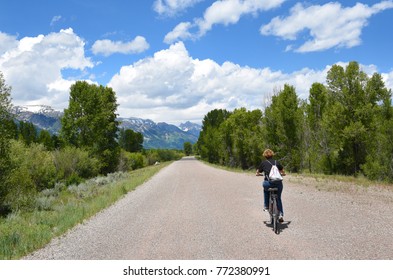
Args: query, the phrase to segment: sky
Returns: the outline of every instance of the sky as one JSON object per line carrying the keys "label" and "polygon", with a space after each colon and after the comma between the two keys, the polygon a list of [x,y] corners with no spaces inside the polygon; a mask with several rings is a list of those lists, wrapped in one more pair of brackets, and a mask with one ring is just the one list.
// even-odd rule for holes
{"label": "sky", "polygon": [[393,24],[393,0],[373,1],[269,0],[140,0],[2,0],[0,6],[0,70],[3,74],[6,84],[12,87],[11,97],[13,105],[48,105],[60,111],[68,106],[70,86],[79,80],[110,87],[116,92],[119,116],[144,118],[178,125],[186,121],[200,123],[205,115],[213,109],[226,109],[230,111],[242,107],[252,110],[266,108],[272,95],[278,92],[287,84],[294,86],[300,99],[307,99],[310,87],[314,82],[325,83],[327,71],[336,63],[344,67],[351,61],[358,61],[363,71],[370,75],[376,72],[381,74],[387,87],[393,89],[393,38],[391,31]]}

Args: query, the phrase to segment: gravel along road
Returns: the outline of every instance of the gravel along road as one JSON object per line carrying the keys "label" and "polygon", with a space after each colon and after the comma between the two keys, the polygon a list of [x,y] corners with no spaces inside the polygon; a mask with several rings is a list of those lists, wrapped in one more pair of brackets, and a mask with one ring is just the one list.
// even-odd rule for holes
{"label": "gravel along road", "polygon": [[99,260],[134,259],[142,260],[175,259],[187,260],[192,259],[206,260],[213,259],[262,259],[341,260],[346,259],[393,260],[393,191],[381,188],[353,188],[349,186],[341,190],[334,190],[338,183],[322,183],[310,178],[285,176],[284,182],[283,201],[285,214],[284,223],[280,225],[280,233],[276,236],[268,223],[268,214],[262,211],[262,196],[261,178],[251,174],[231,172],[213,168],[193,158],[185,158],[169,165],[147,182],[128,194],[117,203],[76,227],[63,236],[54,240],[44,248],[23,259]]}

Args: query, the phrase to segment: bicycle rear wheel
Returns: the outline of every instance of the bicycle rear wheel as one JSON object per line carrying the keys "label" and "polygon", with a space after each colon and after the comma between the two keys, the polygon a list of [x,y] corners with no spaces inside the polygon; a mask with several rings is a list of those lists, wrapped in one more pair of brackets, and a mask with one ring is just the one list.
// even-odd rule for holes
{"label": "bicycle rear wheel", "polygon": [[275,199],[273,199],[272,212],[272,218],[273,230],[277,235],[278,233],[278,216],[279,216],[277,204],[277,200]]}

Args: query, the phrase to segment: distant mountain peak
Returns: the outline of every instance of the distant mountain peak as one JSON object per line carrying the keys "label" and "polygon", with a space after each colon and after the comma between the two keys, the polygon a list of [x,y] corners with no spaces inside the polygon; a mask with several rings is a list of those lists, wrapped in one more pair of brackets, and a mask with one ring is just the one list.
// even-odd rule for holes
{"label": "distant mountain peak", "polygon": [[44,115],[48,117],[51,117],[58,118],[62,116],[63,112],[55,110],[51,106],[43,105],[22,105],[18,106],[14,106],[12,109],[13,113],[20,116],[24,115],[39,114]]}
{"label": "distant mountain peak", "polygon": [[[185,142],[195,143],[198,139],[201,128],[201,126],[197,124],[188,121],[178,127],[174,125],[163,122],[156,123],[152,120],[133,117],[127,118],[118,118],[120,128],[129,129],[142,133],[144,137],[144,148],[149,149],[176,149],[183,150]],[[30,122],[39,128],[47,130],[52,133],[57,134],[61,127],[61,122],[60,120],[63,113],[55,110],[49,106],[41,105],[27,105],[25,106],[14,106],[13,111],[17,120],[21,121]]]}
{"label": "distant mountain peak", "polygon": [[185,122],[189,125],[177,126],[163,122],[154,123],[154,121],[132,117],[130,118],[119,118],[120,123],[120,127],[126,129],[131,129],[144,135],[144,144],[143,144],[145,148],[156,148],[179,149],[183,149],[184,143],[187,142],[195,143],[198,139],[200,131],[200,126],[198,130],[198,125],[190,122]]}
{"label": "distant mountain peak", "polygon": [[202,127],[201,126],[201,125],[188,121],[184,123],[181,123],[179,126],[179,127],[181,130],[192,134],[198,137]]}

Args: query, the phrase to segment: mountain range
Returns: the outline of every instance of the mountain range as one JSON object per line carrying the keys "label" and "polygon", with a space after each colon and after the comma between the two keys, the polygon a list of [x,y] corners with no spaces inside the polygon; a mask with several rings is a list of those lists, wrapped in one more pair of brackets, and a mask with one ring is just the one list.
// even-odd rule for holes
{"label": "mountain range", "polygon": [[[143,145],[145,149],[178,149],[182,150],[185,142],[189,142],[193,144],[197,141],[201,130],[201,125],[194,123],[188,121],[177,126],[163,122],[156,123],[151,120],[133,117],[129,118],[118,118],[119,124],[120,122],[119,128],[132,129],[133,131],[142,133],[144,137],[144,141]],[[44,129],[48,131],[52,134],[58,134],[61,128],[61,119],[63,112],[57,111],[49,106],[38,105],[30,106],[17,106],[13,107],[13,113],[18,121],[31,122],[39,129]]]}

